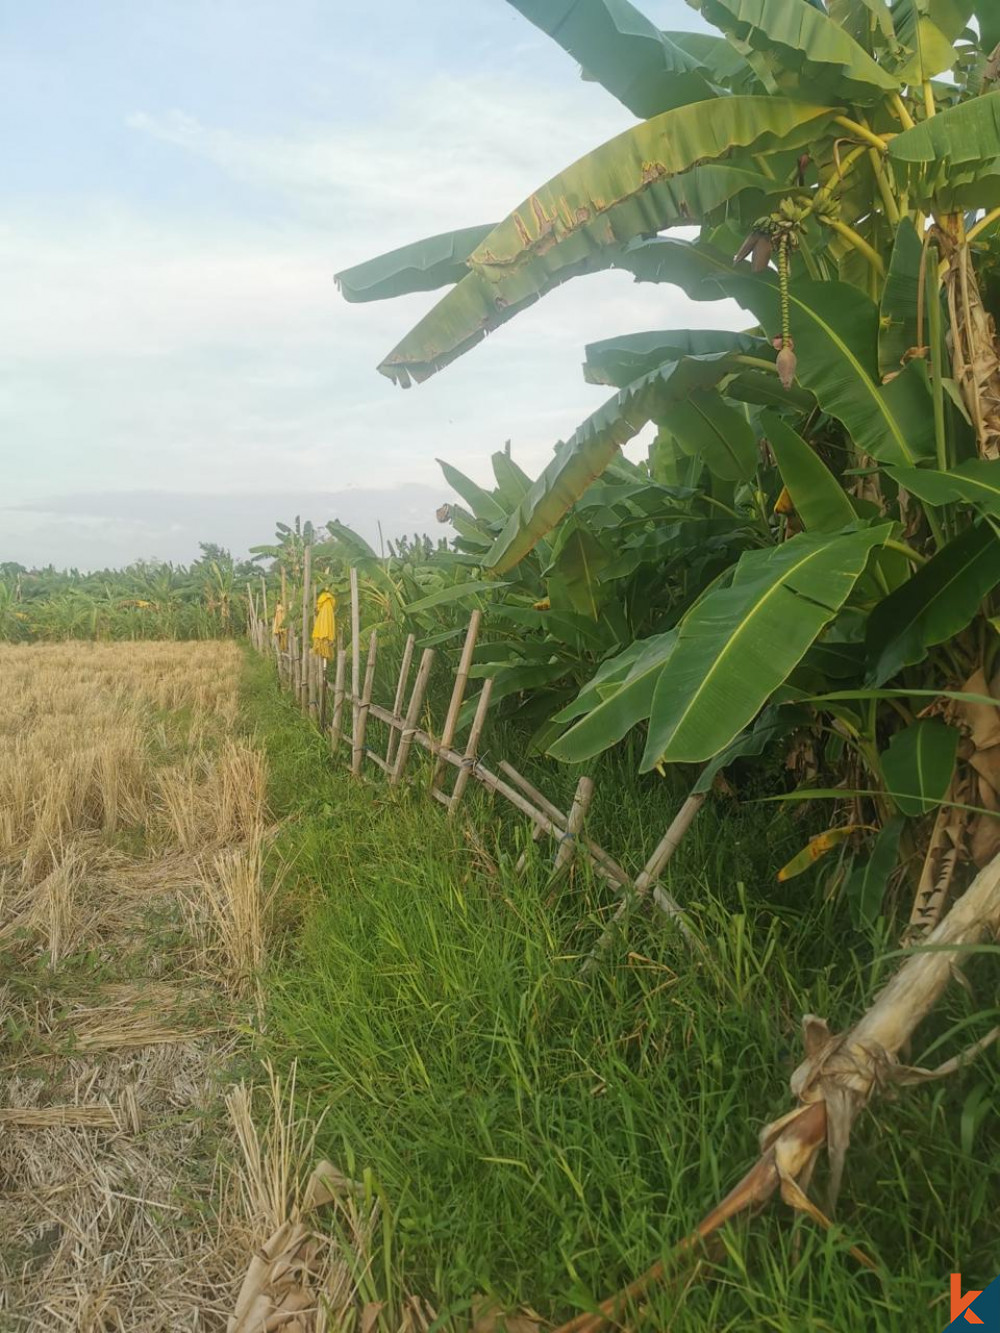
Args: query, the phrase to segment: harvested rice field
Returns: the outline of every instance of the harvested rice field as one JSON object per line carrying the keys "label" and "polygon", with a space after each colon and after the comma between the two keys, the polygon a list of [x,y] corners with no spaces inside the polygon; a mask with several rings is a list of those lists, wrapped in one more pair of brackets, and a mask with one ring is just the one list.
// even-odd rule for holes
{"label": "harvested rice field", "polygon": [[240,1076],[247,1065],[268,902],[262,885],[262,849],[267,839],[265,760],[252,742],[234,738],[242,656],[235,644],[188,643],[74,644],[0,649],[0,1330],[25,1330],[223,1330],[232,1316],[251,1255],[272,1224],[253,1198],[242,1147],[260,1153]]}

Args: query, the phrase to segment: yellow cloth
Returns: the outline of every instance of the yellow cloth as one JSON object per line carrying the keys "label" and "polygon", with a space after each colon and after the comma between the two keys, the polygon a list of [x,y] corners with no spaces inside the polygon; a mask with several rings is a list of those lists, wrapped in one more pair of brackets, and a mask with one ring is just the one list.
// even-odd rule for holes
{"label": "yellow cloth", "polygon": [[272,633],[278,640],[279,647],[281,651],[285,651],[287,647],[287,641],[288,633],[285,624],[285,609],[283,603],[279,601],[276,605],[272,629]]}
{"label": "yellow cloth", "polygon": [[330,591],[324,591],[317,597],[316,612],[312,633],[313,650],[325,659],[332,659],[334,655],[336,632],[336,599]]}

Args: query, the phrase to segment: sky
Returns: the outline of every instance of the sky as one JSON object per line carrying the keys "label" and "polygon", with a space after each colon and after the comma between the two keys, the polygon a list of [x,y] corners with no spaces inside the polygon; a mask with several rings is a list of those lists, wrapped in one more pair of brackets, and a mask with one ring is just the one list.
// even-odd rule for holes
{"label": "sky", "polygon": [[[674,288],[635,285],[622,273],[596,275],[558,289],[431,380],[403,392],[374,367],[437,298],[432,292],[365,306],[344,303],[333,283],[334,272],[424,235],[498,219],[557,171],[634,121],[599,85],[583,82],[572,59],[502,0],[383,0],[378,6],[320,0],[46,0],[5,7],[0,23],[0,159],[5,163],[0,248],[0,561],[95,568],[141,558],[190,560],[200,540],[227,543],[237,554],[271,538],[276,520],[341,518],[372,540],[418,529],[435,533],[434,509],[450,496],[435,460],[440,457],[487,483],[490,454],[510,440],[514,458],[532,475],[608,392],[583,383],[580,368],[585,342],[642,328],[733,326],[733,311],[690,303]],[[701,20],[682,0],[649,0],[644,11],[664,28],[695,28]]]}

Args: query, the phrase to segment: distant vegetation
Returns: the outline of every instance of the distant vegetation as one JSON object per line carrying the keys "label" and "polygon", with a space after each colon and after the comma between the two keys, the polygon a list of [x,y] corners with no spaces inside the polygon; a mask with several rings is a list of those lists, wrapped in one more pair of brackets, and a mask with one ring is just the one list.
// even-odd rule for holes
{"label": "distant vegetation", "polygon": [[82,573],[77,570],[58,570],[52,565],[31,570],[15,562],[0,563],[0,640],[11,642],[54,641],[72,639],[123,640],[154,639],[212,639],[240,633],[244,624],[243,601],[247,579],[259,573],[254,564],[235,560],[226,549],[211,543],[201,543],[201,556],[188,566],[158,561],[137,561],[123,569]]}

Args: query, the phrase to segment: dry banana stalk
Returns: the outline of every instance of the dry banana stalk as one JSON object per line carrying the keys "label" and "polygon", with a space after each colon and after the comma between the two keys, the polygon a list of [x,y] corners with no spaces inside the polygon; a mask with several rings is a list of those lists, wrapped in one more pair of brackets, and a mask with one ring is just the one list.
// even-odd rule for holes
{"label": "dry banana stalk", "polygon": [[[967,1052],[935,1071],[908,1068],[899,1062],[899,1054],[944,992],[959,954],[1000,930],[1000,856],[995,856],[927,938],[926,949],[909,957],[856,1025],[844,1035],[831,1034],[824,1020],[808,1015],[804,1021],[806,1058],[792,1076],[791,1085],[798,1107],[762,1130],[760,1158],[734,1189],[701,1221],[694,1233],[675,1247],[674,1256],[683,1255],[741,1212],[765,1203],[778,1189],[786,1202],[827,1226],[826,1217],[805,1191],[819,1155],[825,1147],[830,1161],[830,1195],[836,1196],[854,1123],[875,1092],[892,1083],[913,1083],[954,1072],[997,1037],[996,1029]],[[602,1303],[596,1312],[583,1314],[561,1326],[555,1333],[598,1333],[665,1277],[666,1266],[661,1260],[624,1290]],[[855,1257],[871,1263],[860,1251]]]}

